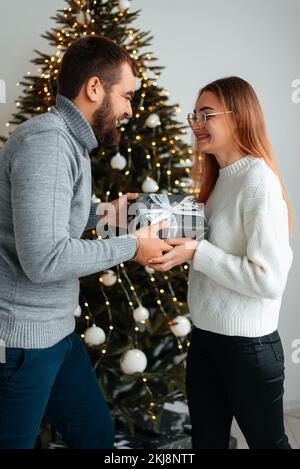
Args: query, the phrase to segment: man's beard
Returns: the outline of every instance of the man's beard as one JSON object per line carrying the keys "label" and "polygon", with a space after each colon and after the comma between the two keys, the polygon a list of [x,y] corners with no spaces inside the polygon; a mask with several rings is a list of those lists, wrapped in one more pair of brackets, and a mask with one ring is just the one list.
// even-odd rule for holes
{"label": "man's beard", "polygon": [[111,100],[109,96],[105,95],[102,103],[98,109],[94,113],[92,117],[92,128],[99,144],[110,146],[111,145],[116,145],[120,142],[121,134],[116,127],[116,118],[113,112]]}

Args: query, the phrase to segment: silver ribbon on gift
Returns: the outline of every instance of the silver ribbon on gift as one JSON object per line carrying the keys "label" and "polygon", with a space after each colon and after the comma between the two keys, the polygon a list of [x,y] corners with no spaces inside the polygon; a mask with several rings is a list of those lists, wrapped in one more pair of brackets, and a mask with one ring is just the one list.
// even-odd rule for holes
{"label": "silver ribbon on gift", "polygon": [[141,217],[144,221],[148,221],[151,224],[157,223],[163,220],[170,219],[170,229],[173,231],[170,237],[176,237],[178,229],[178,225],[176,215],[189,216],[201,216],[204,220],[204,213],[199,210],[198,204],[193,196],[187,196],[179,202],[174,202],[172,206],[169,197],[165,194],[149,194],[150,199],[160,208],[153,208],[139,209],[139,215],[137,218]]}

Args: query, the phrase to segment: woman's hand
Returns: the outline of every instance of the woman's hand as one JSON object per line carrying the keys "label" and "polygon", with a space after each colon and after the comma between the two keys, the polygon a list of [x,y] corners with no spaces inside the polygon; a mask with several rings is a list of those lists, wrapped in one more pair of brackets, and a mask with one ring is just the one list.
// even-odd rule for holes
{"label": "woman's hand", "polygon": [[177,239],[173,238],[165,239],[165,242],[175,247],[169,252],[163,256],[149,259],[149,266],[154,269],[160,271],[166,271],[174,267],[190,260],[194,257],[195,252],[200,242],[201,241],[194,240],[190,238],[181,238]]}

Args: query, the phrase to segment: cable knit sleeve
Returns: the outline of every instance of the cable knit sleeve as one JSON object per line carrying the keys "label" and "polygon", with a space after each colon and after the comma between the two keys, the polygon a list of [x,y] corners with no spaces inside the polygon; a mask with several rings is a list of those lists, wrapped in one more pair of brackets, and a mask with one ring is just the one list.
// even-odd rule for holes
{"label": "cable knit sleeve", "polygon": [[98,208],[100,204],[99,202],[91,202],[90,212],[89,217],[87,224],[85,228],[85,231],[96,228],[96,226],[100,218],[100,215],[97,213],[99,212]]}
{"label": "cable knit sleeve", "polygon": [[10,180],[14,230],[17,253],[21,265],[25,273],[33,283],[41,283],[72,279],[96,273],[132,258],[135,251],[136,241],[128,235],[101,240],[78,239],[71,236],[69,228],[70,212],[74,183],[70,163],[72,159],[71,151],[65,140],[64,135],[55,130],[32,135],[20,144],[11,165]]}
{"label": "cable knit sleeve", "polygon": [[193,268],[203,273],[219,284],[238,293],[252,297],[259,297],[269,299],[276,299],[282,296],[287,280],[288,273],[292,263],[293,255],[289,244],[288,213],[286,204],[282,196],[280,184],[272,178],[272,182],[267,184],[263,181],[254,194],[245,199],[242,214],[244,234],[247,240],[247,246],[246,253],[243,257],[234,255],[221,249],[207,240],[201,241],[193,259]]}

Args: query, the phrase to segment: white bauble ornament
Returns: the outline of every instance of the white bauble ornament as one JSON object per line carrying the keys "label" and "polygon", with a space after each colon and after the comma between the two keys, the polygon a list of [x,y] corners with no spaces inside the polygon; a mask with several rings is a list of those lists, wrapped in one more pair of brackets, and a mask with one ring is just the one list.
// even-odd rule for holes
{"label": "white bauble ornament", "polygon": [[140,89],[142,85],[142,80],[138,78],[136,78],[135,83],[135,89],[136,91]]}
{"label": "white bauble ornament", "polygon": [[116,273],[112,270],[107,270],[101,275],[102,283],[106,286],[112,286],[116,283],[117,279],[117,277]]}
{"label": "white bauble ornament", "polygon": [[138,307],[134,309],[133,314],[134,320],[137,322],[145,321],[149,319],[149,310],[141,305],[138,306]]}
{"label": "white bauble ornament", "polygon": [[75,313],[73,313],[75,317],[80,317],[82,313],[82,310],[79,304],[78,306],[74,312]]}
{"label": "white bauble ornament", "polygon": [[155,128],[161,124],[160,118],[158,114],[153,113],[148,116],[145,122],[145,125],[150,128]]}
{"label": "white bauble ornament", "polygon": [[102,328],[98,327],[94,323],[93,326],[88,328],[84,333],[84,342],[90,346],[95,346],[100,345],[104,343],[106,339],[106,335]]}
{"label": "white bauble ornament", "polygon": [[145,193],[153,193],[158,191],[159,187],[156,181],[153,179],[149,177],[148,176],[144,182],[143,181],[142,187],[142,191]]}
{"label": "white bauble ornament", "polygon": [[176,337],[184,337],[190,333],[191,329],[191,324],[189,320],[189,319],[184,316],[179,315],[173,319],[172,324],[170,327],[171,330]]}
{"label": "white bauble ornament", "polygon": [[91,16],[88,12],[84,12],[82,9],[76,16],[76,20],[79,24],[83,25],[85,24],[89,24],[91,20]]}
{"label": "white bauble ornament", "polygon": [[156,271],[152,268],[147,266],[145,266],[145,271],[149,274],[154,274],[155,272]]}
{"label": "white bauble ornament", "polygon": [[159,93],[158,92],[159,96],[164,97],[169,97],[170,93],[168,90],[162,89]]}
{"label": "white bauble ornament", "polygon": [[122,371],[126,374],[143,373],[147,366],[147,360],[146,356],[141,350],[137,349],[133,349],[126,351],[122,356],[120,362],[121,367]]}
{"label": "white bauble ornament", "polygon": [[119,3],[119,9],[122,10],[126,10],[130,8],[130,1],[128,0],[120,0]]}
{"label": "white bauble ornament", "polygon": [[127,161],[125,157],[119,153],[118,153],[111,159],[110,163],[112,168],[115,169],[122,170],[126,167],[127,163]]}

